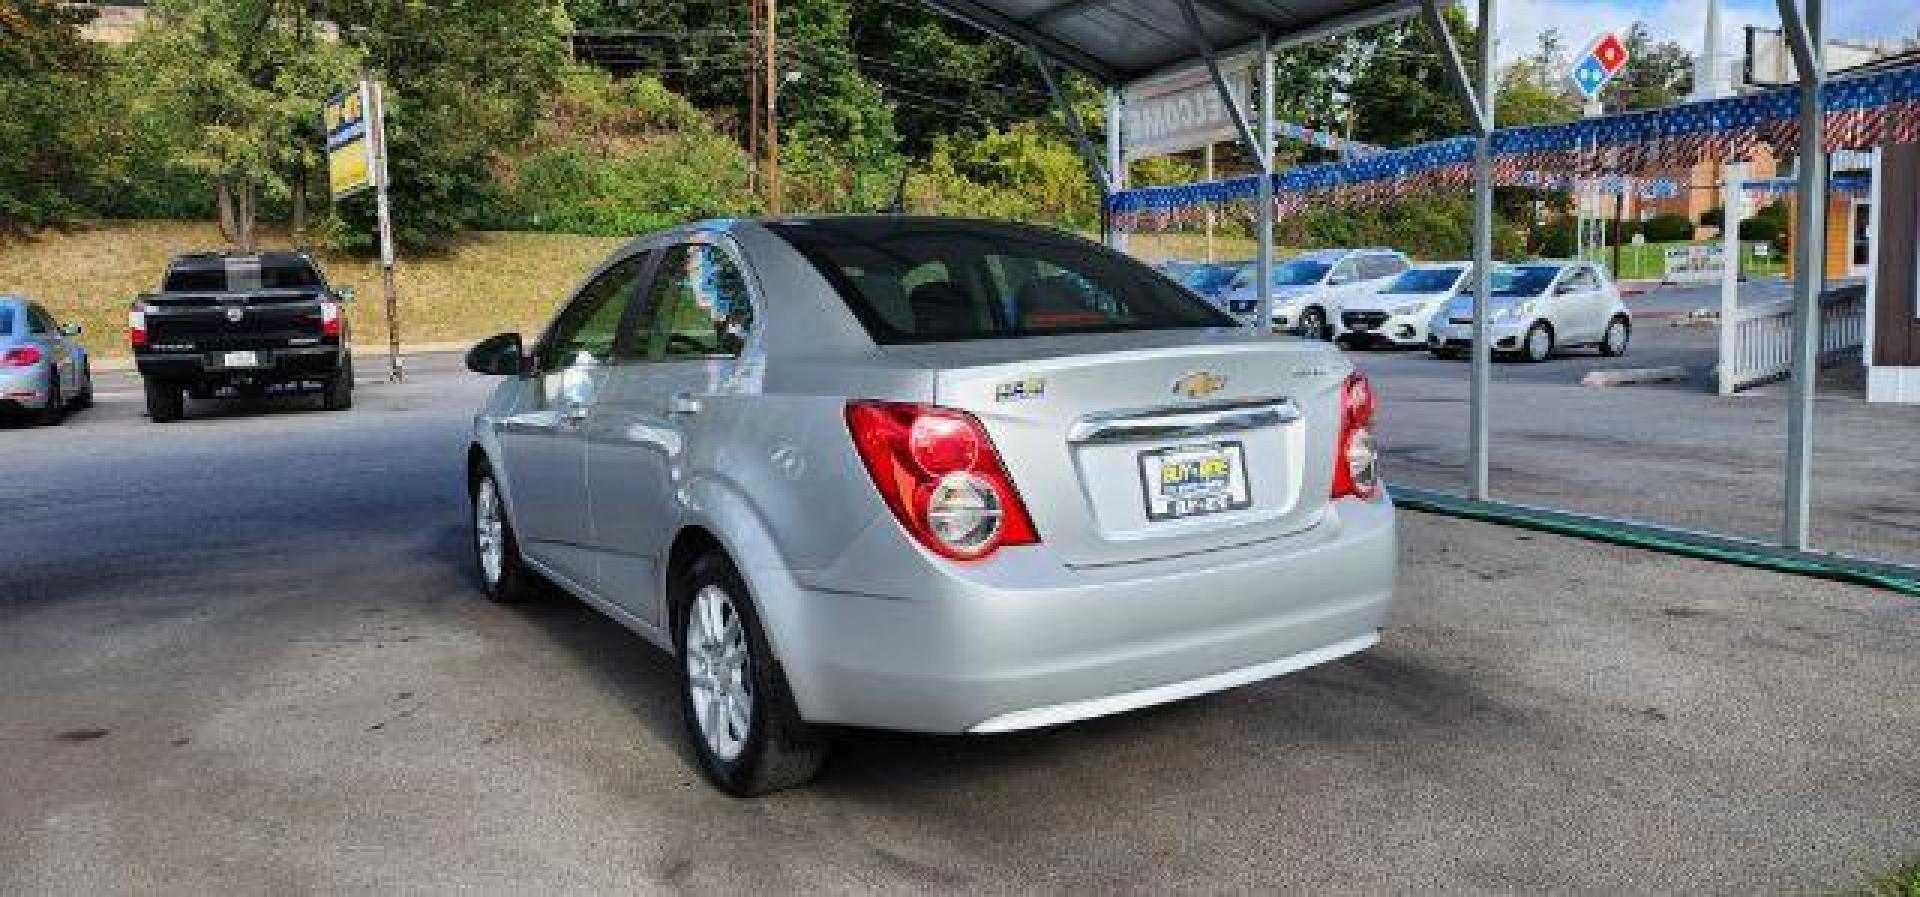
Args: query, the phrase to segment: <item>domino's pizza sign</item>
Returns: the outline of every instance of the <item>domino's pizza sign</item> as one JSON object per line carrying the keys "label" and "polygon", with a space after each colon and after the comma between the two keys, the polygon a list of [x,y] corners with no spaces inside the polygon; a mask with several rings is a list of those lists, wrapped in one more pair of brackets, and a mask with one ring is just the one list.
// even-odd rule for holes
{"label": "domino's pizza sign", "polygon": [[1600,36],[1574,66],[1571,77],[1574,84],[1586,99],[1592,100],[1613,80],[1629,61],[1629,54],[1625,44],[1616,33],[1609,32]]}

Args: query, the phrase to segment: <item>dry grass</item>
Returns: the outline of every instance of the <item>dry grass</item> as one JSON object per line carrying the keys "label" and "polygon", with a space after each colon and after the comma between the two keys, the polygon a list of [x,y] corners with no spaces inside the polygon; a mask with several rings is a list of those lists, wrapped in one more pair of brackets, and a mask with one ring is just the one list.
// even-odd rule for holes
{"label": "dry grass", "polygon": [[[396,269],[402,334],[407,344],[463,342],[503,330],[537,330],[583,274],[621,243],[617,238],[518,233],[477,233],[440,256],[402,258]],[[181,252],[221,248],[218,227],[208,222],[114,221],[63,234],[49,232],[29,241],[0,241],[0,293],[20,293],[45,303],[61,321],[85,325],[84,343],[101,358],[128,355],[124,334],[126,306],[136,294],[155,289],[168,258]],[[323,263],[335,285],[354,287],[359,297],[349,312],[361,347],[383,345],[387,337],[379,265],[361,258],[322,254]],[[269,247],[286,247],[285,234],[269,232],[264,239]]]}
{"label": "dry grass", "polygon": [[[1131,253],[1149,262],[1157,262],[1171,259],[1192,260],[1204,260],[1208,258],[1205,235],[1198,233],[1136,233],[1129,236],[1128,248]],[[1255,241],[1249,237],[1216,235],[1213,242],[1212,259],[1216,261],[1235,261],[1252,259],[1255,254]],[[1276,247],[1276,258],[1285,258],[1288,252]]]}

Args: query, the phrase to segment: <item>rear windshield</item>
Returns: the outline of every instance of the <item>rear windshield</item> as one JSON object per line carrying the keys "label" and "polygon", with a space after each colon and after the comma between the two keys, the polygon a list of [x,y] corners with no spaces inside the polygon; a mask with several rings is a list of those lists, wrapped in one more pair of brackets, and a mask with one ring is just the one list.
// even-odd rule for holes
{"label": "rear windshield", "polygon": [[1390,294],[1436,293],[1450,291],[1463,269],[1457,268],[1440,268],[1438,269],[1411,269],[1401,274],[1381,292]]}
{"label": "rear windshield", "polygon": [[877,218],[772,223],[767,226],[797,248],[826,276],[877,344],[889,344],[1078,333],[1237,326],[1236,322],[1144,265],[1128,257],[1078,239],[1037,228],[981,222],[942,222]]}
{"label": "rear windshield", "polygon": [[168,270],[161,289],[167,292],[236,292],[269,289],[301,289],[321,286],[319,274],[311,264],[298,259],[253,259],[242,257],[211,263],[200,263]]}

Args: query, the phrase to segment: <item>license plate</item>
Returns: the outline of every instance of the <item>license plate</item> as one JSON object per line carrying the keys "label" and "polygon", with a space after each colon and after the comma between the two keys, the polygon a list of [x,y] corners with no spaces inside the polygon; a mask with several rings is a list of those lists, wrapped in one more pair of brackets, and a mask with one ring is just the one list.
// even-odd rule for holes
{"label": "license plate", "polygon": [[244,367],[258,367],[260,363],[258,353],[253,351],[230,351],[222,354],[222,366],[231,368]]}
{"label": "license plate", "polygon": [[1141,472],[1145,491],[1146,513],[1150,521],[1164,521],[1249,508],[1251,503],[1242,443],[1224,442],[1153,450],[1140,453]]}

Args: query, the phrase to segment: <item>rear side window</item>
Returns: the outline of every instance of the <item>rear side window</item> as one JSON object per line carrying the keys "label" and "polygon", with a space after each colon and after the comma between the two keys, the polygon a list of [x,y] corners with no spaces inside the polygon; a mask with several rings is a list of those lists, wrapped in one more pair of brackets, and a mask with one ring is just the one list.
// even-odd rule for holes
{"label": "rear side window", "polygon": [[1238,326],[1235,321],[1135,260],[1077,239],[1037,228],[992,223],[863,218],[768,224],[807,257],[832,284],[877,344],[1036,336],[1053,334]]}
{"label": "rear side window", "polygon": [[13,308],[9,307],[0,306],[0,335],[15,333],[15,313]]}
{"label": "rear side window", "polygon": [[638,360],[663,361],[738,357],[754,324],[754,313],[744,275],[727,252],[712,244],[685,244],[673,247],[663,256],[646,306],[650,313],[632,346]]}

